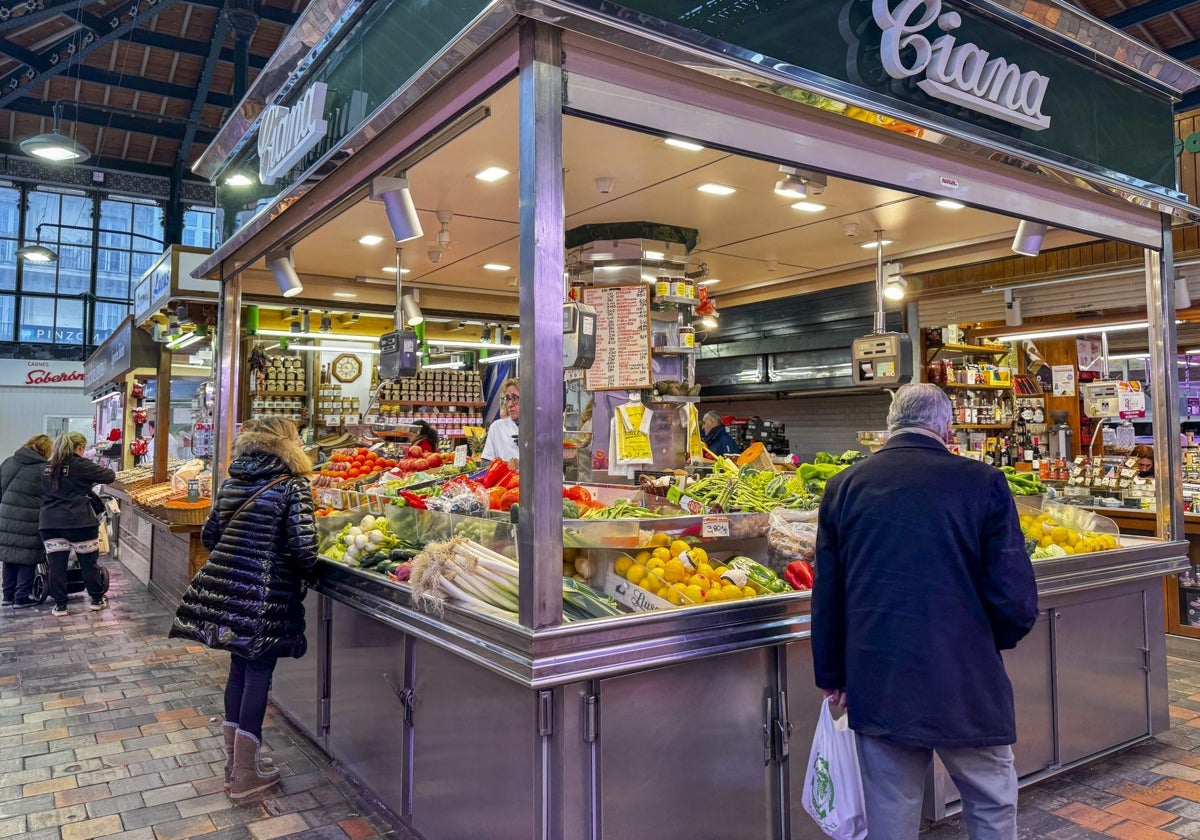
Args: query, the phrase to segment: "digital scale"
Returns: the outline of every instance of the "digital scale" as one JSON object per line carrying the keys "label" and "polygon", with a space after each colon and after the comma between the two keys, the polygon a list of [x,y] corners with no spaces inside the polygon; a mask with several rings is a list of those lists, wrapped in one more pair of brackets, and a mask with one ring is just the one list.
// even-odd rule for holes
{"label": "digital scale", "polygon": [[594,307],[575,301],[568,301],[563,303],[563,337],[562,364],[565,369],[586,369],[591,367],[594,361],[596,348],[596,315]]}
{"label": "digital scale", "polygon": [[387,380],[412,377],[416,375],[419,363],[418,344],[416,333],[410,330],[397,330],[383,334],[380,338],[379,375],[380,380]]}
{"label": "digital scale", "polygon": [[1126,419],[1140,418],[1145,416],[1145,393],[1138,381],[1107,380],[1082,383],[1080,387],[1084,414],[1090,418],[1099,419],[1117,418]]}
{"label": "digital scale", "polygon": [[875,333],[855,340],[851,347],[853,381],[855,385],[880,387],[905,384],[913,379],[913,362],[911,338],[907,333]]}

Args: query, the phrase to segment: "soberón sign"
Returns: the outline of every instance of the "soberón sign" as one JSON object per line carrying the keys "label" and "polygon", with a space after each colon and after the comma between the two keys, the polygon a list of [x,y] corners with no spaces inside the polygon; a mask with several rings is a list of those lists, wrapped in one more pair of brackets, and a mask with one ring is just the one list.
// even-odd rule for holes
{"label": "sober\u00f3n sign", "polygon": [[[1025,71],[1002,57],[991,57],[989,52],[972,43],[958,43],[952,32],[963,24],[958,12],[943,12],[940,0],[903,0],[892,9],[888,0],[872,0],[872,15],[882,33],[880,51],[883,68],[890,77],[899,80],[925,73],[925,78],[915,84],[929,96],[1034,130],[1044,130],[1050,126],[1051,117],[1040,113],[1050,79],[1032,70]],[[931,42],[923,32],[936,22],[936,27],[944,33]]]}

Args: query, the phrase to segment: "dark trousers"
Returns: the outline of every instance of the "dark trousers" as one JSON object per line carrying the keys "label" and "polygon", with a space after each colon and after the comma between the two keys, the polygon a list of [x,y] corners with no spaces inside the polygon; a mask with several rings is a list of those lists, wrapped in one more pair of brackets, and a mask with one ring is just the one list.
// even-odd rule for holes
{"label": "dark trousers", "polygon": [[10,563],[3,563],[3,584],[2,589],[4,602],[17,601],[23,601],[29,598],[33,581],[36,575],[36,566],[32,564],[26,565],[21,565]]}
{"label": "dark trousers", "polygon": [[97,566],[98,556],[98,524],[77,528],[43,529],[38,531],[45,546],[49,576],[49,594],[56,606],[65,608],[68,602],[67,567],[72,547],[74,548],[86,590],[94,601],[104,596],[104,590]]}
{"label": "dark trousers", "polygon": [[224,695],[226,721],[237,724],[238,728],[253,735],[261,740],[262,730],[273,672],[277,662],[277,657],[268,657],[252,660],[246,659],[236,654],[231,654],[230,668]]}

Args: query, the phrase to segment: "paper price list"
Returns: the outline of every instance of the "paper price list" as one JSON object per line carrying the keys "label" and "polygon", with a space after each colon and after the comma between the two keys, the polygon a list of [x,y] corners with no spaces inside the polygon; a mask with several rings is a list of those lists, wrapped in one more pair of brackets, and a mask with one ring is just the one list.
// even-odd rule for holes
{"label": "paper price list", "polygon": [[650,387],[651,381],[649,310],[649,289],[644,285],[584,289],[584,302],[597,310],[595,362],[585,375],[585,387],[589,390],[637,389]]}

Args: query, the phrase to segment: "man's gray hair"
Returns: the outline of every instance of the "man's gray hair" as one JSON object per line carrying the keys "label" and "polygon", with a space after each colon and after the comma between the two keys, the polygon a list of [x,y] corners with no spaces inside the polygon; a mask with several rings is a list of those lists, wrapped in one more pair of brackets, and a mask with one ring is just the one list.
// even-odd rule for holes
{"label": "man's gray hair", "polygon": [[887,418],[889,432],[904,427],[916,427],[928,430],[940,436],[946,433],[952,414],[952,408],[949,398],[938,386],[927,383],[911,383],[903,386],[894,394]]}
{"label": "man's gray hair", "polygon": [[717,424],[723,424],[722,416],[715,411],[707,411],[702,418],[702,422],[710,420]]}

